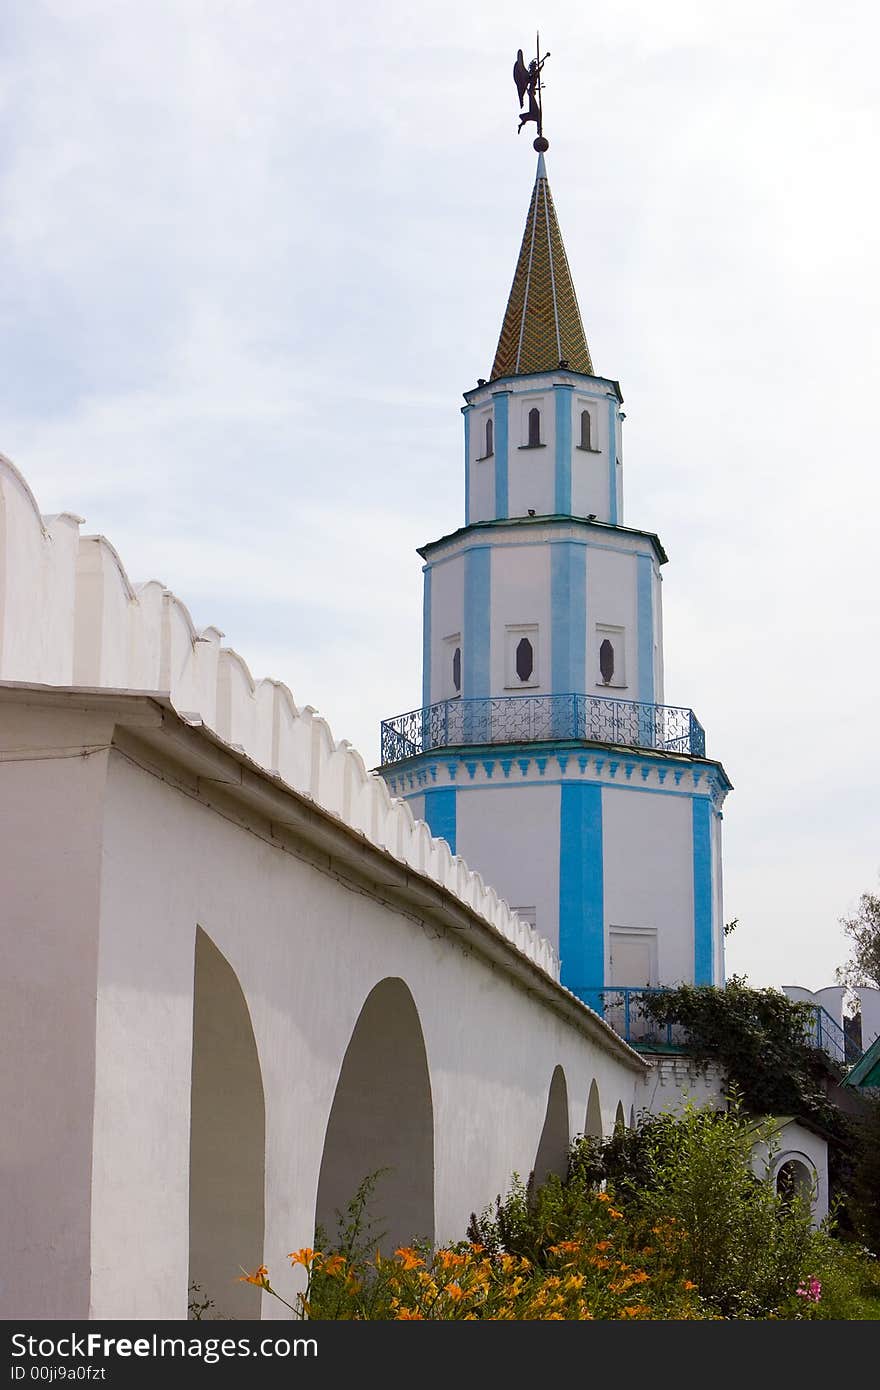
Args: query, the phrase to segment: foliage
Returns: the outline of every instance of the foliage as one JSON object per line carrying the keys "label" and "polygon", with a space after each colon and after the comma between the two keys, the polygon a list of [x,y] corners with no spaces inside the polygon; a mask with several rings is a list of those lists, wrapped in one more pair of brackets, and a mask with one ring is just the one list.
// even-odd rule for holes
{"label": "foliage", "polygon": [[850,1185],[849,1213],[858,1236],[876,1256],[880,1256],[880,1100],[876,1099],[870,1102],[865,1114],[857,1125],[854,1157]]}
{"label": "foliage", "polygon": [[792,1000],[776,989],[750,989],[742,977],[733,976],[724,987],[684,985],[641,997],[639,1005],[643,1012],[659,1024],[677,1023],[686,1030],[689,1046],[696,1056],[720,1063],[729,1084],[739,1092],[747,1109],[757,1114],[782,1114],[811,1118],[840,1138],[846,1138],[846,1125],[840,1113],[826,1098],[822,1084],[827,1075],[840,1075],[831,1059],[811,1045],[809,1031],[812,1020],[812,1005]]}
{"label": "foliage", "polygon": [[214,1301],[205,1295],[201,1285],[194,1281],[188,1287],[188,1312],[189,1320],[202,1320],[209,1316],[209,1310],[215,1307]]}
{"label": "foliage", "polygon": [[851,986],[865,985],[880,988],[880,896],[864,892],[860,899],[855,917],[840,919],[840,924],[852,943],[850,959],[837,972],[838,980]]}

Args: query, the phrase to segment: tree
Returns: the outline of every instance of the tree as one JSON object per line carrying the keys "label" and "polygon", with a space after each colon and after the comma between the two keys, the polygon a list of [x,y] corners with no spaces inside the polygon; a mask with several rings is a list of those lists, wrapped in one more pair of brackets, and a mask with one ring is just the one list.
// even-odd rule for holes
{"label": "tree", "polygon": [[850,918],[841,918],[840,923],[852,944],[851,958],[836,972],[839,981],[850,986],[871,986],[880,989],[880,896],[865,892],[861,897],[856,915]]}

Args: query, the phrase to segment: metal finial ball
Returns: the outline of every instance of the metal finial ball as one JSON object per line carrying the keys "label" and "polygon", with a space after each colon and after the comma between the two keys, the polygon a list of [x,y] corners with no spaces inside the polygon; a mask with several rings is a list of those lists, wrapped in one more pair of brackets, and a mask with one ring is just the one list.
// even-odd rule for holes
{"label": "metal finial ball", "polygon": [[538,136],[533,143],[533,147],[537,152],[542,153],[546,152],[549,148],[549,142],[544,136]]}

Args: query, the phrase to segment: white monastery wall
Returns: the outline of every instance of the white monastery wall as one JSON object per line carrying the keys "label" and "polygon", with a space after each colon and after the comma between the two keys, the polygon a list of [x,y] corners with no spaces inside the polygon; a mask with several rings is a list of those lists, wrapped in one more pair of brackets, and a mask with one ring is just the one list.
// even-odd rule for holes
{"label": "white monastery wall", "polygon": [[[16,807],[0,840],[0,872],[9,931],[0,1002],[3,1049],[16,1060],[0,1082],[8,1203],[3,1222],[8,1265],[0,1300],[5,1316],[185,1317],[190,1251],[190,1111],[196,930],[200,927],[235,972],[252,1025],[265,1104],[265,1260],[283,1293],[294,1291],[286,1251],[311,1242],[325,1139],[343,1058],[369,991],[391,976],[404,982],[418,1015],[431,1082],[434,1227],[440,1240],[461,1235],[470,1212],[535,1163],[554,1069],[563,1068],[570,1137],[584,1129],[591,1084],[598,1084],[605,1133],[612,1130],[618,1105],[631,1114],[642,1065],[555,985],[557,1007],[476,947],[467,934],[417,906],[419,886],[409,882],[410,907],[395,906],[380,858],[363,865],[367,891],[359,880],[357,840],[350,841],[351,861],[311,847],[286,817],[307,814],[284,788],[146,697],[58,692],[6,689],[0,728],[2,805]],[[207,1289],[221,1308],[241,1290],[232,1267],[226,1287]],[[245,806],[241,791],[258,792],[272,808],[271,819]],[[260,1260],[249,1248],[236,1257],[244,1265]],[[263,1316],[279,1316],[279,1305],[266,1300]],[[423,834],[419,848],[427,859],[431,838]]]}
{"label": "white monastery wall", "polygon": [[508,906],[421,824],[401,801],[392,801],[381,778],[367,772],[360,756],[344,740],[337,745],[326,723],[308,706],[298,710],[286,685],[270,681],[255,682],[242,658],[220,645],[222,634],[213,626],[198,633],[183,602],[156,581],[133,587],[113,546],[102,536],[77,537],[78,517],[60,516],[45,525],[24,479],[9,461],[0,456],[0,541],[0,680],[167,692],[175,708],[207,726],[343,820],[356,812],[358,826],[375,842],[447,886],[478,911],[490,914],[494,926],[558,979],[558,961],[548,942],[515,918]]}

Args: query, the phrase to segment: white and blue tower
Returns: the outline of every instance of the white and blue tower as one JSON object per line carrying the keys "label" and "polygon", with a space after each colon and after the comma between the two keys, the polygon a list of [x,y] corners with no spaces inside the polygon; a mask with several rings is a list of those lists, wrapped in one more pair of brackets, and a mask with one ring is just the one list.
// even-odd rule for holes
{"label": "white and blue tower", "polygon": [[421,708],[382,722],[382,771],[391,787],[559,950],[564,984],[596,1006],[604,989],[724,981],[720,808],[731,785],[720,763],[706,757],[704,731],[691,710],[664,704],[661,568],[667,558],[657,534],[623,524],[622,399],[619,383],[594,371],[541,152],[514,279],[491,373],[464,395],[465,517],[463,527],[424,546],[423,686]]}

